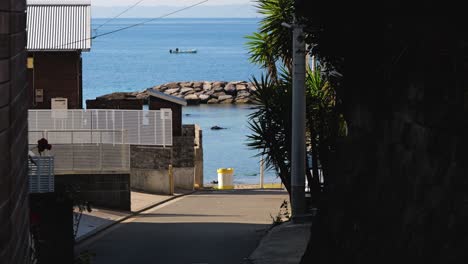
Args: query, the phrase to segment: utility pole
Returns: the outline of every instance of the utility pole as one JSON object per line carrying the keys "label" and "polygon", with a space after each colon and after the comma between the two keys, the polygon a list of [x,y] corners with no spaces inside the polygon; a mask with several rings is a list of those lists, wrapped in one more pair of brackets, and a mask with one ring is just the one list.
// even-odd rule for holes
{"label": "utility pole", "polygon": [[306,72],[306,66],[305,45],[303,33],[303,28],[299,23],[296,15],[293,27],[293,78],[292,101],[292,140],[291,181],[292,185],[291,192],[292,215],[293,221],[298,221],[305,216],[306,212],[305,199],[305,181],[306,163],[305,143],[306,103],[305,78]]}

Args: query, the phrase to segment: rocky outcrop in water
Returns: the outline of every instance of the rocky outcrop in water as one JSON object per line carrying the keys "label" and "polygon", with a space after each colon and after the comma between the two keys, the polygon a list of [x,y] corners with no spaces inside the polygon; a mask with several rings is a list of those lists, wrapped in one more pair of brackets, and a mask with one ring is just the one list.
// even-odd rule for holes
{"label": "rocky outcrop in water", "polygon": [[[189,105],[208,104],[248,104],[253,103],[252,92],[256,90],[256,88],[252,83],[244,81],[224,82],[226,81],[216,81],[212,82],[206,81],[198,82],[195,81],[191,82],[173,82],[160,85],[151,88],[167,94],[185,99]],[[133,97],[146,100],[149,94],[145,91],[128,93],[128,97]],[[122,93],[117,93],[121,96]],[[112,97],[111,95],[106,95]]]}

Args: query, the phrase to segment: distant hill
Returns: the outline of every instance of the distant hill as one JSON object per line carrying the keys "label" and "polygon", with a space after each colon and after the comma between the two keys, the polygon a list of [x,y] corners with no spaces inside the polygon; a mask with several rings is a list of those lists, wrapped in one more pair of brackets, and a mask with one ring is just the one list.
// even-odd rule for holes
{"label": "distant hill", "polygon": [[[249,4],[244,4],[242,5],[237,5],[197,6],[192,8],[170,16],[172,18],[250,18],[261,17],[256,11],[255,7]],[[180,6],[137,6],[121,16],[121,18],[148,18],[157,17],[172,12],[181,8]],[[127,8],[126,6],[118,6],[114,7],[102,6],[92,6],[92,18],[107,18],[115,16]]]}

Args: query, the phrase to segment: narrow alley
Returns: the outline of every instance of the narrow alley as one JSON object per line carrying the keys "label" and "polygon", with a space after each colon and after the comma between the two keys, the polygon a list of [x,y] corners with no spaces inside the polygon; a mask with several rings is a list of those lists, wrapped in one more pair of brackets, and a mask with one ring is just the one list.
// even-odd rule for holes
{"label": "narrow alley", "polygon": [[123,263],[148,264],[152,263],[171,264],[182,263],[186,264],[199,263],[213,264],[222,263],[241,263],[255,248],[267,229],[271,226],[272,220],[270,214],[274,216],[279,212],[281,203],[289,197],[286,192],[277,190],[236,190],[232,191],[205,191],[182,197],[146,211],[135,217],[131,218],[78,245],[77,250],[82,252],[87,250],[95,255],[93,263],[100,264],[116,264]]}

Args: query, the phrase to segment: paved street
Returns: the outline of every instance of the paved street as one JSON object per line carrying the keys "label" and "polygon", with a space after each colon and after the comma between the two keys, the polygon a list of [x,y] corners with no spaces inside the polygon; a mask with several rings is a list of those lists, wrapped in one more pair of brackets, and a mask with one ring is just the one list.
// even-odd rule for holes
{"label": "paved street", "polygon": [[272,222],[270,215],[276,215],[283,200],[288,198],[286,192],[267,190],[237,190],[233,191],[200,192],[177,199],[145,212],[138,216],[127,220],[106,231],[80,246],[80,250],[87,249],[96,254],[94,264],[123,264],[132,263],[139,264],[193,264],[197,263],[216,264],[240,263],[245,258],[255,249],[264,232]]}

